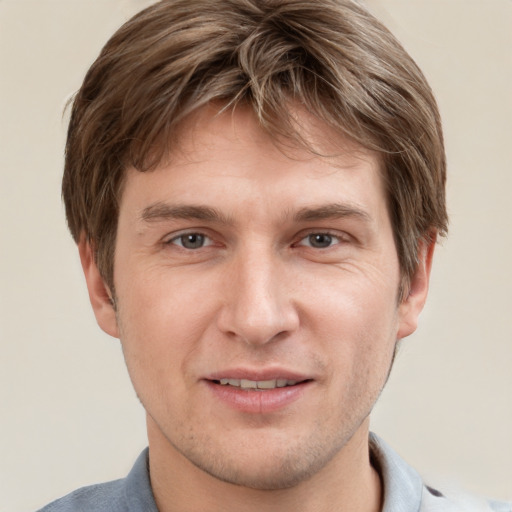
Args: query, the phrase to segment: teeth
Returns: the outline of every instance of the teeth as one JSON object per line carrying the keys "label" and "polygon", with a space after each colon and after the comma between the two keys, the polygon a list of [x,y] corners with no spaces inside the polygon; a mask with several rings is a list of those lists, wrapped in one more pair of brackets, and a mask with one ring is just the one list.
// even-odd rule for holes
{"label": "teeth", "polygon": [[260,389],[273,389],[277,387],[277,381],[275,380],[268,380],[266,381],[258,381],[257,384],[257,388]]}
{"label": "teeth", "polygon": [[241,379],[240,383],[240,387],[243,389],[255,389],[259,386],[256,385],[259,384],[255,381],[251,381],[246,379]]}
{"label": "teeth", "polygon": [[232,379],[224,378],[219,381],[221,385],[228,385],[245,389],[272,389],[295,385],[298,381],[283,379],[277,379],[261,381],[254,381],[246,379]]}

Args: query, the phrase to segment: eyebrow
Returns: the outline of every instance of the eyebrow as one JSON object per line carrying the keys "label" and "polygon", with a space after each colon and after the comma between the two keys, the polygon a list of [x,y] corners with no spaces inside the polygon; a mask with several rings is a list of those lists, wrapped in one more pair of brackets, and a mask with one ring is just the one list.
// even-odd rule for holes
{"label": "eyebrow", "polygon": [[232,223],[230,219],[222,214],[216,209],[209,207],[197,205],[172,205],[162,202],[158,202],[143,209],[139,219],[145,222],[155,222],[176,219],[184,219],[208,221],[212,222],[214,221],[226,224]]}
{"label": "eyebrow", "polygon": [[[139,219],[145,222],[155,222],[176,219],[197,220],[222,223],[223,224],[233,224],[233,220],[220,212],[214,208],[198,205],[172,205],[162,202],[157,202],[143,209]],[[351,218],[358,218],[366,222],[370,222],[371,218],[369,214],[355,205],[347,204],[334,203],[315,207],[305,207],[298,210],[293,216],[294,222],[310,222],[330,219]]]}
{"label": "eyebrow", "polygon": [[357,218],[369,223],[371,219],[370,215],[365,211],[355,205],[347,204],[334,203],[332,204],[325,205],[318,207],[309,207],[301,208],[294,216],[294,220],[297,222],[315,221],[331,219],[351,218]]}

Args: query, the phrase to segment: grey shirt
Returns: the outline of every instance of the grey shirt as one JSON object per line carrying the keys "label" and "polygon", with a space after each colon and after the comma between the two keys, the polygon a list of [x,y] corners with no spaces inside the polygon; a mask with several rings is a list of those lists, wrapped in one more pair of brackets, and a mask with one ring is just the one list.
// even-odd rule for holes
{"label": "grey shirt", "polygon": [[[376,436],[371,433],[370,440],[370,447],[372,462],[379,472],[383,483],[384,495],[383,512],[512,512],[512,503],[494,502],[459,493],[454,496],[442,493],[425,485],[417,472],[403,461],[392,449]],[[150,485],[148,458],[148,448],[140,454],[127,478],[81,488],[39,510],[39,512],[158,512]]]}

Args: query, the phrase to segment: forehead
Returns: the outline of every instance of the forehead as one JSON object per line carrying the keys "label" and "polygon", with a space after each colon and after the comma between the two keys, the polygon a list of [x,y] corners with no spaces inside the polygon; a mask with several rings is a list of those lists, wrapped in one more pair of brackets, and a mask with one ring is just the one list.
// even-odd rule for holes
{"label": "forehead", "polygon": [[178,134],[167,155],[155,170],[143,173],[128,168],[121,204],[126,203],[126,199],[142,208],[157,202],[202,202],[209,200],[220,202],[226,207],[235,205],[237,196],[262,207],[276,207],[268,202],[279,200],[283,209],[297,210],[317,201],[332,204],[341,202],[356,203],[370,203],[376,199],[385,201],[380,159],[377,154],[342,136],[311,115],[298,109],[294,113],[299,140],[274,136],[263,129],[252,109],[243,107],[219,113],[218,106],[209,106],[199,110],[182,122]]}
{"label": "forehead", "polygon": [[[251,145],[258,144],[269,155],[279,161],[290,159],[297,162],[310,160],[316,157],[334,167],[339,164],[344,167],[360,165],[361,160],[379,163],[381,158],[378,153],[365,148],[360,144],[352,140],[338,129],[329,126],[323,121],[303,108],[290,103],[290,116],[292,120],[292,126],[282,128],[282,133],[277,133],[275,128],[265,129],[266,122],[260,119],[251,106],[241,104],[231,109],[224,109],[222,103],[213,103],[195,111],[180,123],[169,155],[173,160],[190,159],[204,150],[208,151],[213,146],[220,150],[223,141],[226,149],[230,150],[236,146]],[[337,159],[340,155],[344,156],[342,162]],[[291,130],[291,133],[284,134],[284,130]]]}

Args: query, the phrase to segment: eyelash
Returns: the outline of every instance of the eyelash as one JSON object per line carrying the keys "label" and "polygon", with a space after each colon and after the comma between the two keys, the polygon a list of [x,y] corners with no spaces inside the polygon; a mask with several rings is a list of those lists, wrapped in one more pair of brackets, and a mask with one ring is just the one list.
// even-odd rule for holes
{"label": "eyelash", "polygon": [[[196,249],[200,249],[211,246],[213,242],[209,236],[203,233],[199,232],[185,232],[174,236],[168,240],[163,243],[166,245],[175,245],[183,249],[192,251]],[[190,248],[183,245],[183,240],[186,237],[200,237],[204,240],[208,240],[212,243],[208,243],[207,245],[202,245],[199,247]],[[175,243],[180,239],[182,240],[181,244]]]}
{"label": "eyelash", "polygon": [[[311,231],[302,235],[298,241],[292,244],[292,247],[302,246],[320,250],[328,249],[335,245],[342,243],[347,240],[338,233],[334,233],[328,230],[326,231]],[[164,245],[174,245],[186,251],[193,251],[214,245],[213,240],[207,235],[199,231],[191,231],[189,232],[184,232],[174,236],[168,240],[164,241]],[[194,247],[185,247],[182,240],[186,237],[200,237],[203,242],[200,246]],[[323,247],[316,247],[311,244],[311,237],[316,237],[327,237],[329,242],[327,246]],[[309,239],[309,244],[302,243]],[[205,246],[204,243],[206,240],[210,241]],[[181,244],[176,242],[181,240]]]}
{"label": "eyelash", "polygon": [[[323,249],[328,249],[335,245],[341,244],[344,240],[342,236],[338,233],[334,233],[329,231],[313,231],[306,234],[294,245],[297,246],[305,246],[314,249],[322,250]],[[336,243],[330,243],[325,247],[315,247],[311,245],[302,244],[301,242],[310,239],[310,243],[312,237],[327,237],[330,242],[336,241]]]}

